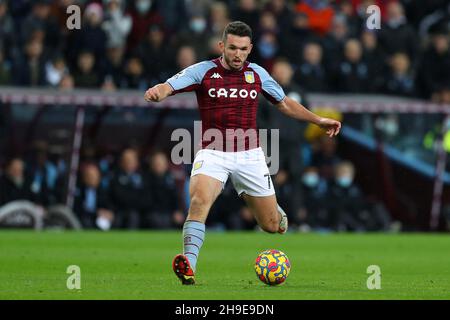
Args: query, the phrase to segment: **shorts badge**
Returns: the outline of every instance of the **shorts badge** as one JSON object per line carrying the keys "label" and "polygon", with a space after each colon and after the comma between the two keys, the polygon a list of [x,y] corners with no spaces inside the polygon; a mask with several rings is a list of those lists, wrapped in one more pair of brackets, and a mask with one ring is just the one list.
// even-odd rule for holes
{"label": "shorts badge", "polygon": [[194,171],[201,168],[203,164],[203,160],[201,161],[195,162],[193,166],[193,169]]}

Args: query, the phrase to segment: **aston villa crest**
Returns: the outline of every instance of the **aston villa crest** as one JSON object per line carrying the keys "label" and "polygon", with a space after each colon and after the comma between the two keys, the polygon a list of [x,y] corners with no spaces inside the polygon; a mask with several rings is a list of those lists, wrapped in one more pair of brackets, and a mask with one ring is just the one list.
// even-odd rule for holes
{"label": "aston villa crest", "polygon": [[254,83],[255,81],[254,76],[254,72],[250,71],[246,71],[248,72],[244,72],[245,77],[245,81],[248,83]]}

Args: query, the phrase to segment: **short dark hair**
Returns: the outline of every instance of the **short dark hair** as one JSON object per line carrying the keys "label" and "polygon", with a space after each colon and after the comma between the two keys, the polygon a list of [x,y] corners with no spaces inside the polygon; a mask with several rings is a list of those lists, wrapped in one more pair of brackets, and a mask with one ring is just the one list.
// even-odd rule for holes
{"label": "short dark hair", "polygon": [[241,21],[234,21],[229,23],[228,23],[224,30],[222,40],[225,41],[227,37],[228,34],[230,34],[242,37],[248,36],[252,41],[252,31],[250,27],[245,23]]}

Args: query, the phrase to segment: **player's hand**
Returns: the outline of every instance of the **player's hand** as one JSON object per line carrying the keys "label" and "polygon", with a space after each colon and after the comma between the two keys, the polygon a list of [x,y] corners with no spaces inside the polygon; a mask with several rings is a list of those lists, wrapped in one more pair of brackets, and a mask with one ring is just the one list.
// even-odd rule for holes
{"label": "player's hand", "polygon": [[341,123],[338,121],[333,119],[327,118],[321,118],[318,125],[323,129],[326,130],[326,134],[330,137],[336,136],[339,132],[341,128]]}
{"label": "player's hand", "polygon": [[147,90],[144,96],[145,100],[148,102],[152,101],[155,102],[159,102],[161,99],[161,94],[160,89],[158,85],[155,86]]}

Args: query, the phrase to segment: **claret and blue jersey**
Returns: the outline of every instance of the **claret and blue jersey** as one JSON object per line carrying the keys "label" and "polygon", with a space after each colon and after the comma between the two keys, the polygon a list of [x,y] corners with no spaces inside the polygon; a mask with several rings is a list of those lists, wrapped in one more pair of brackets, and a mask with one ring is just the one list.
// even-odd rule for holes
{"label": "claret and blue jersey", "polygon": [[[207,129],[219,129],[226,140],[226,129],[241,129],[245,131],[250,129],[257,130],[256,122],[258,103],[258,94],[260,93],[271,102],[275,104],[283,100],[285,95],[281,87],[269,74],[265,69],[254,63],[245,62],[242,70],[229,70],[223,67],[219,58],[213,60],[197,63],[183,70],[166,81],[174,90],[172,94],[192,91],[196,93],[202,124],[202,136]],[[259,146],[259,142],[250,141],[244,137],[243,146],[245,151],[254,146]],[[211,141],[202,140],[202,147],[207,148]],[[240,145],[236,140],[234,146]]]}

